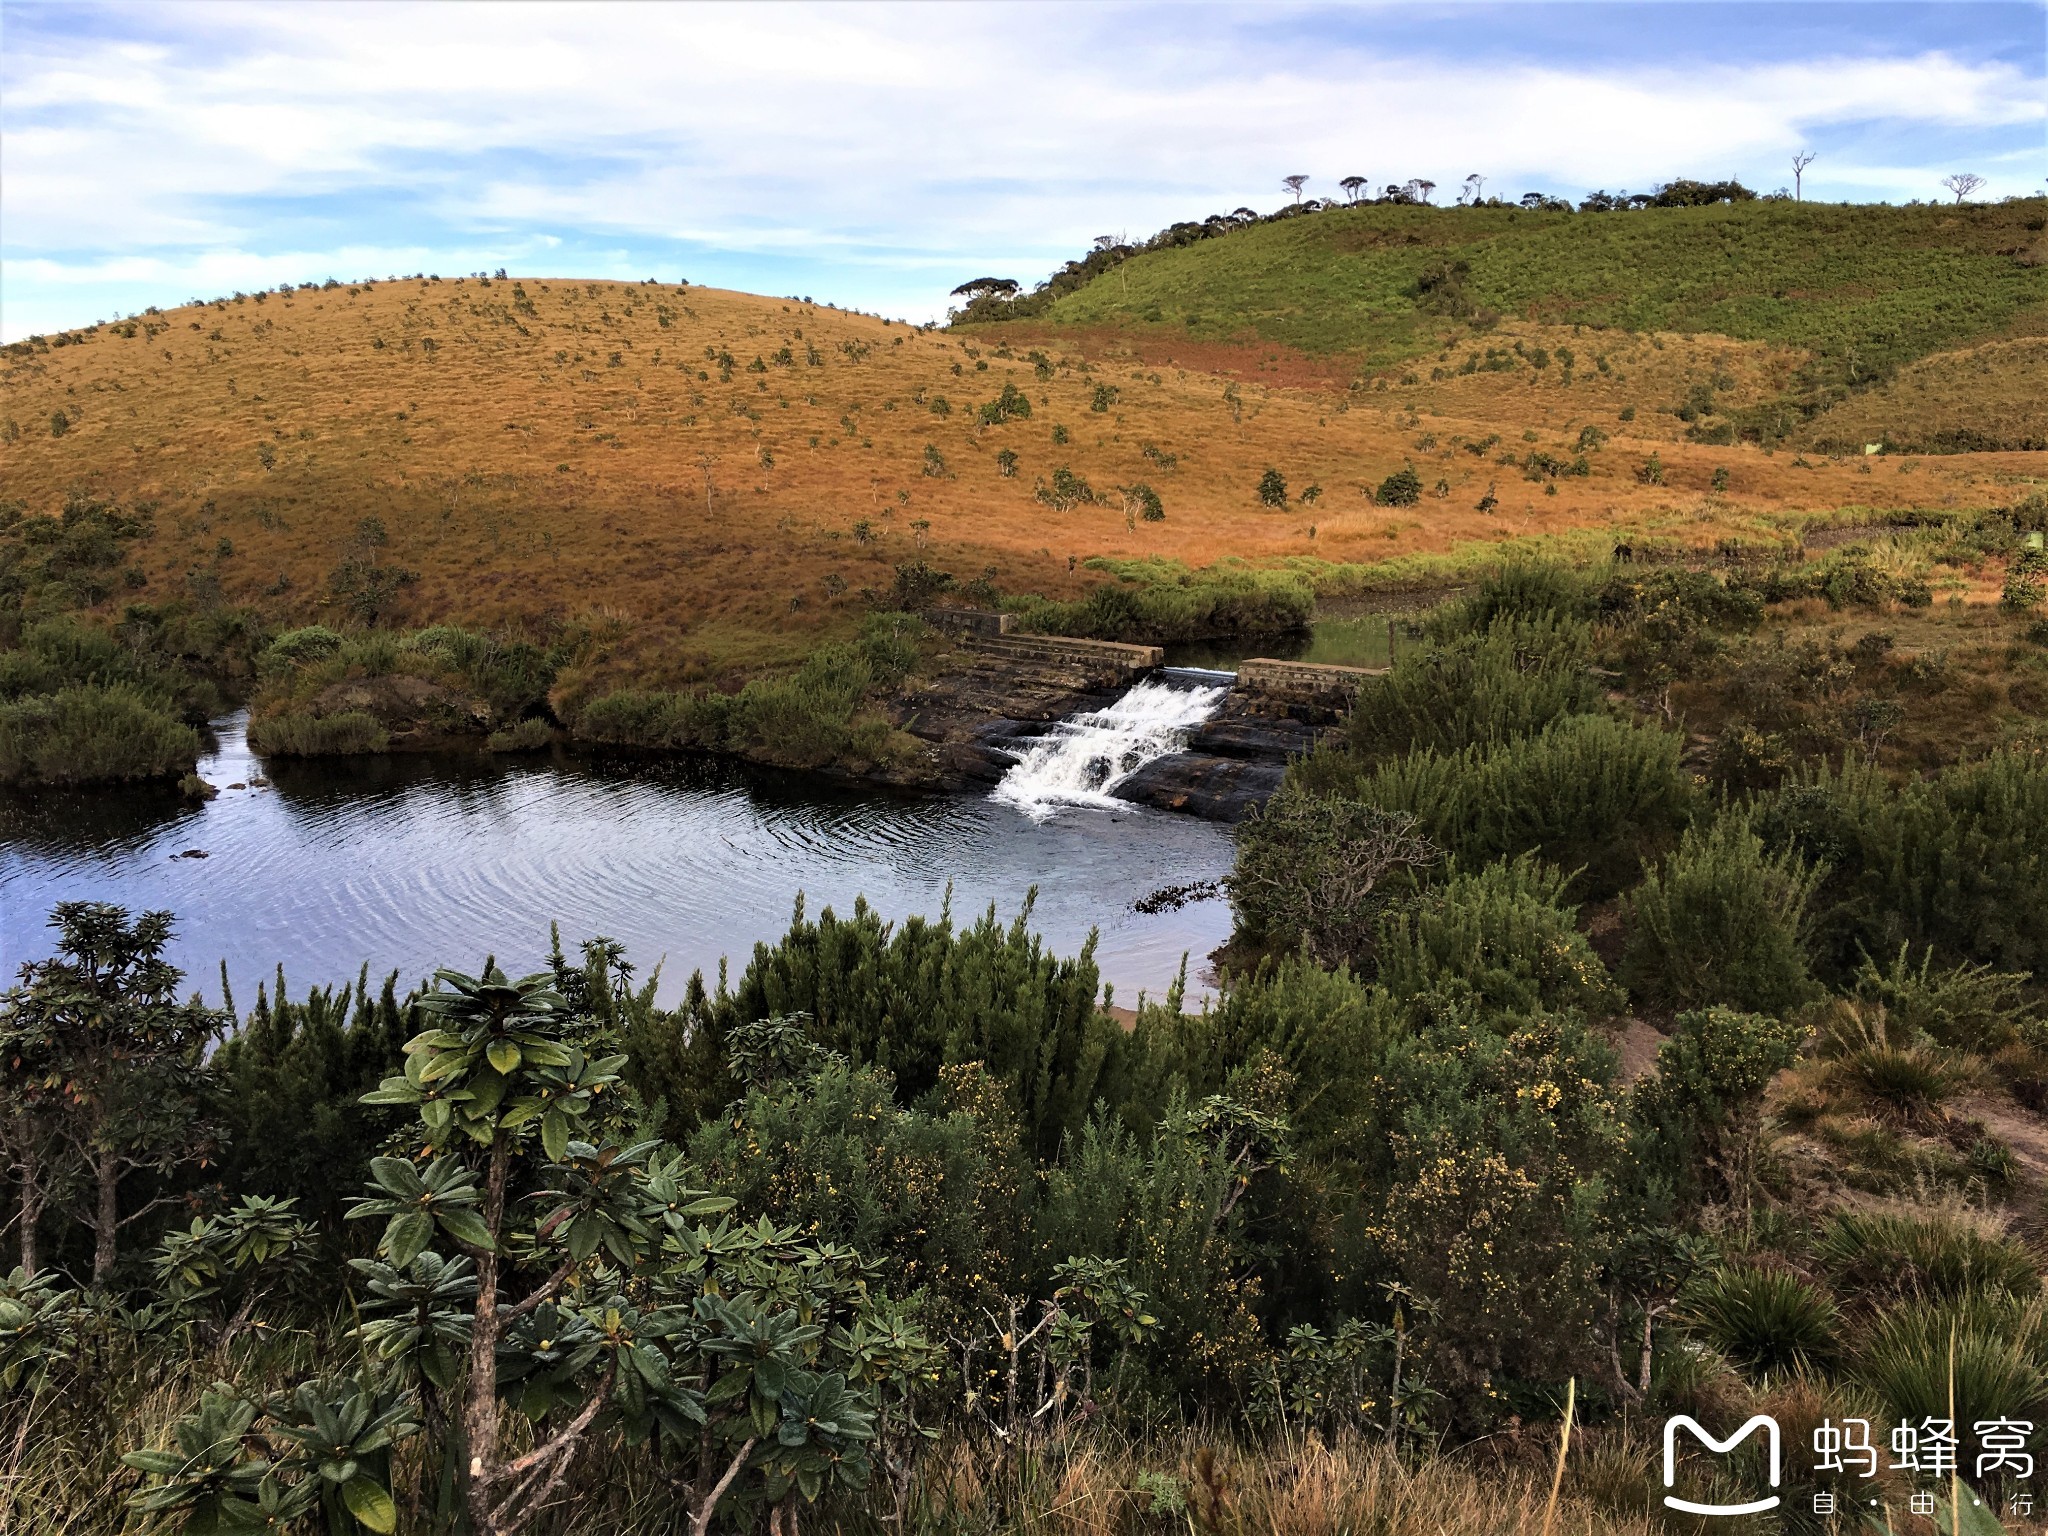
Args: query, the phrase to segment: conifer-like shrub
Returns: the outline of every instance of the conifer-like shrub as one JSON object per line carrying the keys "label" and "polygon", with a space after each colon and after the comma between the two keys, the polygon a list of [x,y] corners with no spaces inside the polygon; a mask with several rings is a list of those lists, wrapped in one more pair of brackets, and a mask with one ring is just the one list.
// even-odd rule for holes
{"label": "conifer-like shrub", "polygon": [[301,710],[251,720],[248,730],[249,747],[263,756],[325,756],[383,752],[389,743],[389,733],[373,715],[363,711],[346,711],[320,717]]}
{"label": "conifer-like shrub", "polygon": [[1425,749],[1380,766],[1360,779],[1357,794],[1371,805],[1414,816],[1421,832],[1461,862],[1474,865],[1532,852],[1558,867],[1580,870],[1571,889],[1580,899],[1602,899],[1624,888],[1644,857],[1653,857],[1676,840],[1691,810],[1692,788],[1679,763],[1680,738],[1673,733],[1586,713],[1557,720],[1533,736],[1446,754]]}
{"label": "conifer-like shrub", "polygon": [[1821,764],[1764,800],[1756,828],[1773,850],[1792,849],[1827,869],[1814,897],[1816,962],[1824,975],[1848,977],[1865,955],[1890,954],[1905,942],[2008,971],[2048,972],[2048,858],[2042,851],[2040,829],[2048,824],[2048,756],[2015,747],[1898,784],[1870,765],[1849,761],[1838,771]]}
{"label": "conifer-like shrub", "polygon": [[1597,709],[1600,698],[1586,670],[1591,652],[1591,629],[1584,622],[1547,616],[1527,619],[1505,615],[1477,631],[1464,632],[1399,653],[1389,673],[1360,689],[1346,733],[1353,750],[1367,760],[1424,747],[1450,752],[1476,744],[1490,745],[1536,732],[1561,716]]}
{"label": "conifer-like shrub", "polygon": [[1610,1011],[1620,999],[1600,959],[1575,925],[1576,909],[1562,901],[1569,875],[1525,856],[1494,861],[1471,873],[1459,873],[1410,909],[1393,912],[1383,925],[1378,949],[1379,979],[1395,996],[1412,997],[1431,992],[1476,996],[1489,1010],[1511,1014],[1575,1010],[1594,1016]]}
{"label": "conifer-like shrub", "polygon": [[1629,935],[1621,969],[1621,977],[1637,1000],[1655,1008],[1675,1010],[1720,1004],[1747,1011],[1781,1013],[1799,1005],[1814,992],[1803,945],[1803,929],[1817,874],[1795,853],[1770,854],[1742,816],[1727,813],[1705,828],[1692,827],[1662,866],[1648,871],[1628,902]]}
{"label": "conifer-like shrub", "polygon": [[0,784],[60,784],[178,777],[191,771],[198,758],[198,733],[178,719],[160,693],[128,683],[86,683],[0,705]]}

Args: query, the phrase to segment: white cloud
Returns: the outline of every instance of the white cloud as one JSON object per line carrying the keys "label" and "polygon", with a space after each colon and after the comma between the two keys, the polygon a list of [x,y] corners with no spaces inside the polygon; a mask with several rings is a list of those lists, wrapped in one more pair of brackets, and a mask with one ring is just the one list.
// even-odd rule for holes
{"label": "white cloud", "polygon": [[[1875,121],[1941,138],[2023,129],[2047,119],[2039,83],[2011,67],[1934,54],[1726,64],[1680,59],[1666,67],[1461,61],[1455,54],[1380,55],[1341,39],[1310,49],[1274,29],[1312,13],[1191,8],[1167,12],[1101,6],[293,5],[138,10],[75,39],[41,31],[11,41],[4,67],[0,180],[8,284],[4,329],[19,335],[20,294],[88,287],[114,258],[145,256],[183,274],[274,261],[343,225],[313,270],[344,269],[347,244],[493,253],[549,237],[684,245],[845,268],[851,302],[916,285],[874,282],[879,270],[1010,264],[1028,278],[1102,229],[1139,231],[1241,202],[1274,203],[1279,173],[1306,169],[1326,191],[1347,172],[1384,182],[1425,174],[1448,186],[1478,168],[1499,188],[1644,186],[1674,174],[1745,175],[1775,185],[1791,148],[1819,143],[1828,180],[1866,195],[1929,196],[1946,165],[1863,164],[1829,137]],[[2030,167],[1984,154],[1992,194],[2031,189]]]}

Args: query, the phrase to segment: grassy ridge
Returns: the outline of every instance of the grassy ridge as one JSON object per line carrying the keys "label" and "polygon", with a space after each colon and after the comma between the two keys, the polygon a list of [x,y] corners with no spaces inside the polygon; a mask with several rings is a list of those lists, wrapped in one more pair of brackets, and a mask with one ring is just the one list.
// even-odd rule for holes
{"label": "grassy ridge", "polygon": [[1767,202],[1603,215],[1543,213],[1517,209],[1346,208],[1254,227],[1177,249],[1146,253],[1051,304],[1042,318],[1062,325],[1158,326],[1208,341],[1255,334],[1311,353],[1359,352],[1372,364],[1395,363],[1433,348],[1446,317],[1416,304],[1425,270],[1448,261],[1467,263],[1466,301],[1480,308],[1542,321],[1647,330],[1706,332],[1808,348],[1824,382],[1861,383],[1935,350],[2013,330],[2037,334],[2048,317],[2048,268],[2024,266],[2009,252],[2038,242],[2044,205],[2035,200],[1990,206],[1904,208]]}

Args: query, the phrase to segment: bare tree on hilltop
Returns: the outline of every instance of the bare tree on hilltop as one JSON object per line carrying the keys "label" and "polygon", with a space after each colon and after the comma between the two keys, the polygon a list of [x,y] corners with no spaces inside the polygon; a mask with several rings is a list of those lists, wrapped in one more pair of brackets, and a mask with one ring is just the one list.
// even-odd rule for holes
{"label": "bare tree on hilltop", "polygon": [[1957,173],[1943,179],[1941,185],[1954,194],[1956,203],[1960,204],[1985,185],[1985,178],[1973,173]]}
{"label": "bare tree on hilltop", "polygon": [[1803,171],[1816,159],[1816,153],[1810,150],[1803,150],[1794,154],[1791,161],[1795,174],[1795,184],[1794,195],[1796,201],[1803,201]]}
{"label": "bare tree on hilltop", "polygon": [[1304,173],[1282,177],[1282,186],[1292,194],[1297,204],[1301,201],[1303,188],[1310,177]]}
{"label": "bare tree on hilltop", "polygon": [[1461,204],[1469,204],[1475,206],[1480,202],[1485,178],[1481,173],[1470,173],[1464,180],[1465,191],[1461,196]]}
{"label": "bare tree on hilltop", "polygon": [[1425,178],[1416,178],[1407,183],[1407,189],[1414,201],[1427,204],[1437,184]]}

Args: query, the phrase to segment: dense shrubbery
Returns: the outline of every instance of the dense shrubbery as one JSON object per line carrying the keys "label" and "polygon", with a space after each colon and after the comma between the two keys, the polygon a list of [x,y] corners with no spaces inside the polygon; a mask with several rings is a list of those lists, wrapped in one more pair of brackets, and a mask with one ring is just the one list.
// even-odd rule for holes
{"label": "dense shrubbery", "polygon": [[1283,632],[1307,627],[1314,609],[1314,594],[1304,580],[1289,573],[1217,566],[1195,573],[1168,562],[1114,562],[1097,559],[1089,564],[1110,573],[1114,579],[1094,587],[1085,598],[1069,601],[1027,599],[1017,608],[1020,627],[1027,631],[1142,643],[1164,643],[1207,638]]}
{"label": "dense shrubbery", "polygon": [[[123,1499],[194,1528],[243,1501],[290,1529],[512,1532],[843,1529],[986,1534],[1063,1522],[1083,1497],[1123,1536],[1262,1520],[1284,1536],[1410,1526],[1415,1494],[1517,1440],[1575,1391],[1569,1489],[1636,1519],[1651,1493],[1629,1426],[1665,1414],[1908,1417],[2048,1411],[2038,1258],[2007,1224],[2039,1191],[2013,1150],[1955,1101],[1967,1088],[2012,1116],[2048,1099],[2048,1045],[2031,970],[2044,937],[2042,758],[2016,749],[1917,779],[1807,764],[1751,801],[1710,802],[1680,766],[1681,734],[1623,718],[1681,678],[1714,676],[1754,612],[1725,582],[1520,569],[1483,584],[1388,681],[1389,697],[1243,826],[1220,996],[1191,1014],[1179,983],[1124,1027],[1102,1007],[1092,949],[1056,956],[1016,921],[805,912],[733,980],[693,978],[671,1008],[607,940],[526,979],[442,972],[424,992],[265,989],[246,1019],[179,1002],[165,918],[68,907],[58,950],[0,1002],[0,1144],[24,1267],[0,1283],[0,1443],[19,1447],[0,1506],[80,1529]],[[809,677],[807,705],[847,729],[868,686],[915,660],[909,634],[884,621]],[[772,723],[744,693],[714,704],[616,695],[601,704],[622,732],[673,733],[686,707]],[[1508,1516],[1430,1506],[1457,1536],[1541,1526],[1512,1472],[1485,1462]],[[302,630],[270,664],[296,673],[367,643]],[[1653,1063],[1602,954],[1666,1029]]]}
{"label": "dense shrubbery", "polygon": [[1930,945],[1941,955],[2038,973],[2048,968],[2048,851],[2041,846],[2040,829],[2048,824],[2048,757],[2012,749],[1899,784],[1866,763],[1814,767],[1763,801],[1756,826],[1767,843],[1827,867],[1814,899],[1815,956],[1825,975],[1844,976],[1863,954],[1894,953],[1901,944]]}
{"label": "dense shrubbery", "polygon": [[208,601],[131,602],[115,617],[108,612],[117,593],[147,587],[148,576],[132,561],[154,527],[154,508],[144,503],[130,511],[108,501],[73,494],[59,516],[23,515],[18,504],[0,504],[0,671],[0,782],[83,783],[174,776],[190,771],[197,757],[198,735],[190,729],[218,713],[250,677],[252,652],[263,644],[263,629],[249,613]]}
{"label": "dense shrubbery", "polygon": [[198,757],[199,735],[166,708],[161,696],[131,684],[69,686],[48,694],[34,694],[0,705],[0,783],[70,784],[175,777],[190,771]]}
{"label": "dense shrubbery", "polygon": [[872,707],[876,695],[893,687],[916,666],[922,623],[905,615],[883,614],[871,618],[858,641],[822,648],[790,676],[751,680],[736,694],[623,689],[591,700],[574,723],[575,734],[584,739],[634,746],[739,752],[762,761],[791,767],[870,766],[887,762],[897,747],[891,726]]}
{"label": "dense shrubbery", "polygon": [[1524,618],[1503,615],[1479,628],[1432,641],[1398,654],[1390,674],[1361,693],[1349,719],[1348,738],[1352,751],[1367,761],[1420,748],[1453,751],[1531,734],[1562,716],[1595,709],[1599,696],[1586,670],[1591,658],[1592,634],[1586,623],[1550,617]]}
{"label": "dense shrubbery", "polygon": [[1419,829],[1446,852],[1473,864],[1530,853],[1577,874],[1573,889],[1593,899],[1611,896],[1629,884],[1641,859],[1655,856],[1675,842],[1692,809],[1693,790],[1679,763],[1681,740],[1673,733],[1590,714],[1560,718],[1533,735],[1447,753],[1424,749],[1360,773],[1354,794],[1368,805],[1413,816]]}
{"label": "dense shrubbery", "polygon": [[1717,1004],[1766,1013],[1785,1013],[1810,997],[1812,990],[1803,943],[1809,904],[1818,876],[1794,854],[1769,855],[1741,815],[1724,815],[1705,829],[1693,828],[1660,867],[1646,871],[1642,883],[1628,899],[1629,938],[1620,973],[1636,998],[1650,1007],[1677,1010]]}

